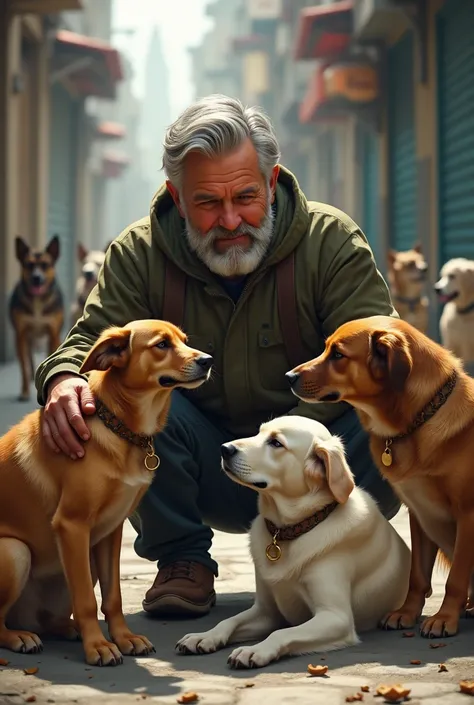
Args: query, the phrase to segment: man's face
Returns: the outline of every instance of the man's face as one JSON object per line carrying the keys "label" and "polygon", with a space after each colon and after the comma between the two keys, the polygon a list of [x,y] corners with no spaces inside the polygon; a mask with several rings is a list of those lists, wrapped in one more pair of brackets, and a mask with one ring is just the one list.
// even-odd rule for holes
{"label": "man's face", "polygon": [[186,233],[189,245],[210,270],[221,276],[232,277],[245,275],[255,270],[263,259],[273,234],[273,222],[271,206],[273,202],[279,167],[274,167],[269,181],[261,174],[257,153],[251,141],[247,141],[230,153],[211,158],[199,152],[190,152],[184,162],[182,189],[180,193],[168,180],[167,186],[181,214],[186,219]]}

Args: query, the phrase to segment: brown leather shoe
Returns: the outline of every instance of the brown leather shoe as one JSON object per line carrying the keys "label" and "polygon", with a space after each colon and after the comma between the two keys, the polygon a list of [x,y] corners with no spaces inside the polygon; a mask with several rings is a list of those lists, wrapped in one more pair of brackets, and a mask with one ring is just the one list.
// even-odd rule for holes
{"label": "brown leather shoe", "polygon": [[216,603],[216,595],[214,589],[214,576],[211,570],[198,562],[188,561],[178,561],[160,569],[152,586],[147,592],[142,604],[144,610],[155,615],[173,615],[198,616],[207,614]]}

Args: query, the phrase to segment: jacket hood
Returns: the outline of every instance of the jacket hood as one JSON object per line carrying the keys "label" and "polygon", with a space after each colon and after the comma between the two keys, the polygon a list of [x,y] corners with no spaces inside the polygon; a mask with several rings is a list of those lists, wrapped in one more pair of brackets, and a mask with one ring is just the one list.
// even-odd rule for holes
{"label": "jacket hood", "polygon": [[[259,269],[272,266],[286,257],[298,244],[307,231],[309,224],[308,204],[294,175],[284,167],[280,167],[275,199],[276,209],[274,224],[274,234],[267,253]],[[188,245],[185,233],[185,223],[164,183],[156,193],[153,199],[150,212],[151,231],[153,239],[168,259],[172,261],[190,276],[209,281],[211,274],[208,269],[191,250]]]}

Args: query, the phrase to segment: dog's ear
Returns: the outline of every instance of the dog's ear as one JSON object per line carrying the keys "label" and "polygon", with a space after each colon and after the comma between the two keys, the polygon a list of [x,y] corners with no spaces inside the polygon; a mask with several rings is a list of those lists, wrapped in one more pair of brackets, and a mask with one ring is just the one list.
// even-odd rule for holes
{"label": "dog's ear", "polygon": [[371,335],[370,365],[370,369],[373,376],[377,381],[387,381],[389,386],[393,391],[400,392],[403,390],[407,379],[411,372],[413,366],[413,362],[406,337],[399,331],[376,331]]}
{"label": "dog's ear", "polygon": [[83,262],[86,258],[88,254],[88,250],[81,244],[83,243],[79,243],[77,246],[77,255],[79,262]]}
{"label": "dog's ear", "polygon": [[59,257],[60,253],[60,243],[58,235],[54,235],[46,248],[46,251],[52,259],[54,264]]}
{"label": "dog's ear", "polygon": [[312,450],[313,457],[316,456],[322,463],[324,467],[326,479],[329,489],[337,502],[341,504],[346,503],[355,485],[353,475],[346,460],[344,448],[342,441],[336,436],[333,436],[328,440],[315,439]]}
{"label": "dog's ear", "polygon": [[29,246],[22,237],[18,236],[15,239],[15,253],[17,260],[21,263],[24,261],[30,250]]}
{"label": "dog's ear", "polygon": [[422,254],[422,247],[421,243],[417,242],[413,248],[413,250],[419,254]]}
{"label": "dog's ear", "polygon": [[389,249],[387,255],[388,266],[392,266],[396,259],[397,253],[395,250],[391,249]]}
{"label": "dog's ear", "polygon": [[82,374],[89,372],[93,370],[105,371],[113,367],[125,367],[130,358],[131,349],[130,345],[131,339],[131,331],[116,327],[112,327],[104,332],[93,347],[84,361],[80,370]]}

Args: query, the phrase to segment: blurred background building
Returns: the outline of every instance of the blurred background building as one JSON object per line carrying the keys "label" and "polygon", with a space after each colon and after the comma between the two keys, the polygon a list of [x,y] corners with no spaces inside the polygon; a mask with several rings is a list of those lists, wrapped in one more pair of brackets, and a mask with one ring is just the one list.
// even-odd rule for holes
{"label": "blurred background building", "polygon": [[[58,267],[59,280],[69,306],[78,269],[76,245],[100,249],[131,222],[147,214],[152,196],[162,181],[161,156],[164,129],[193,97],[183,90],[183,71],[169,55],[178,37],[187,42],[187,70],[196,97],[217,92],[237,96],[246,103],[263,105],[275,124],[282,149],[282,162],[295,173],[308,198],[328,202],[348,212],[363,227],[383,273],[389,248],[406,249],[421,241],[429,263],[429,293],[442,263],[454,256],[474,257],[474,4],[473,0],[229,0],[134,0],[134,16],[121,0],[122,24],[113,25],[114,0],[1,0],[0,5],[0,277],[0,292],[5,305],[0,308],[0,362],[12,356],[11,333],[6,314],[8,296],[20,273],[12,251],[16,234],[41,247],[55,232],[60,235],[62,252]],[[431,334],[437,338],[438,305],[432,298]],[[133,35],[139,22],[149,27],[145,42]],[[206,21],[195,27],[198,11]],[[136,60],[143,44],[143,62]]]}

